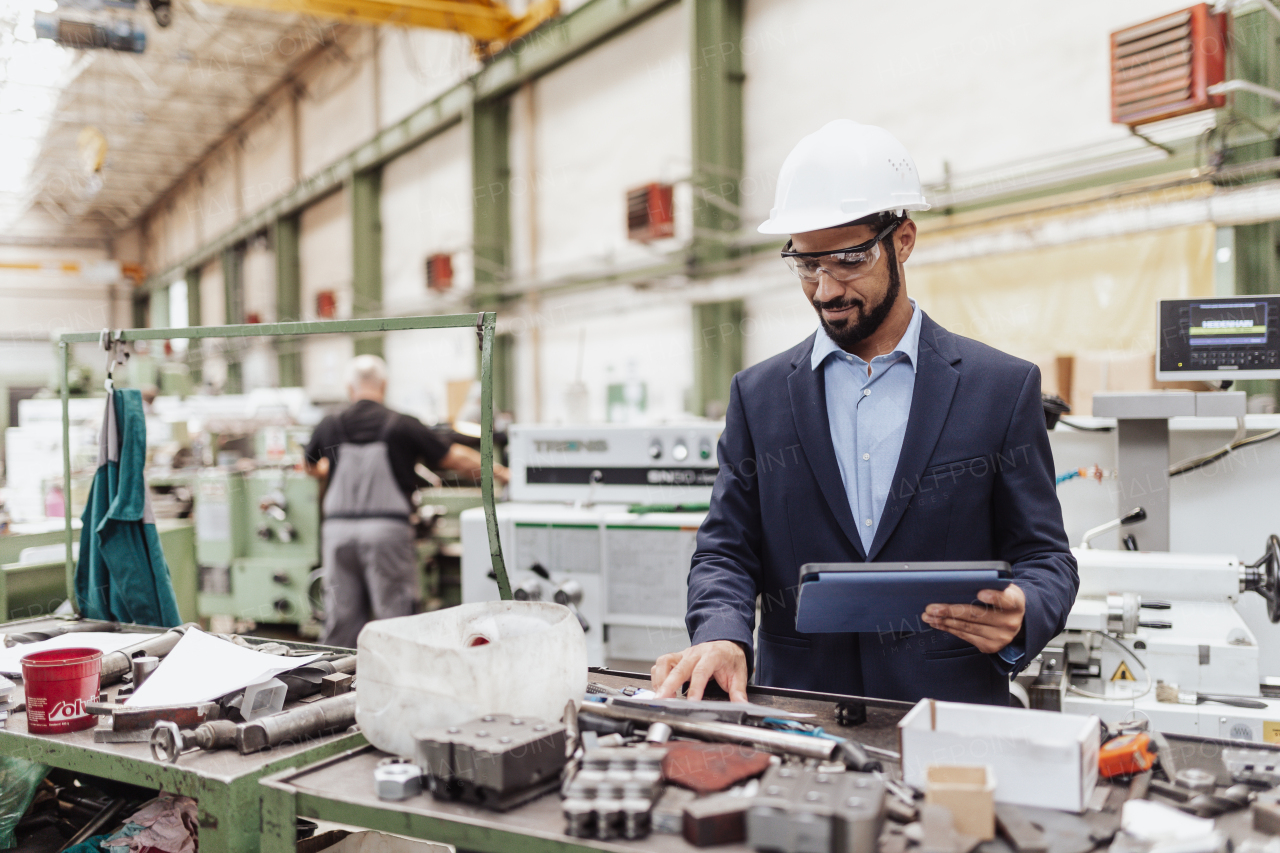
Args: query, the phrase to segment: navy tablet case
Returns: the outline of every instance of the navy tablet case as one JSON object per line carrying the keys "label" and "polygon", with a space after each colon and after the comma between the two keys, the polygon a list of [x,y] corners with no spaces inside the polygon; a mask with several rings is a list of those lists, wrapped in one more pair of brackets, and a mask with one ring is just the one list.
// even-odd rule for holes
{"label": "navy tablet case", "polygon": [[1004,589],[1012,580],[1012,568],[1004,561],[976,562],[856,563],[805,564],[801,569],[797,606],[796,629],[799,633],[898,632],[922,631],[928,628],[920,618],[929,604],[961,604],[978,603],[977,594],[982,589]]}

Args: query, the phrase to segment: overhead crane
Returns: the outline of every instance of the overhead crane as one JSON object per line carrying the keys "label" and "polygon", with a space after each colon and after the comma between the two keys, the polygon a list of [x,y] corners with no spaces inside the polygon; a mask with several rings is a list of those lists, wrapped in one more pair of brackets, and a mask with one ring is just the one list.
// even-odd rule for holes
{"label": "overhead crane", "polygon": [[418,27],[460,32],[474,39],[476,53],[482,57],[492,56],[560,13],[559,0],[533,0],[522,15],[516,15],[502,0],[215,0],[215,2],[288,13],[297,13],[351,22]]}

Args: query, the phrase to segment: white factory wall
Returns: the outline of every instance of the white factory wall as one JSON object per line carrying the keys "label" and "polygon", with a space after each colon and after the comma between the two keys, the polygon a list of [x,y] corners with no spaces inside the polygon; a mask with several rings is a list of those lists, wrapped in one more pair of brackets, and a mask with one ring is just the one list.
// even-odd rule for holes
{"label": "white factory wall", "polygon": [[[445,313],[470,310],[469,298],[474,282],[472,257],[471,170],[467,133],[461,125],[436,136],[389,164],[383,171],[381,207],[383,250],[383,311],[389,315]],[[474,332],[415,331],[387,334],[384,349],[389,364],[388,403],[431,423],[448,416],[448,383],[469,380],[475,377],[476,353]],[[431,292],[426,285],[425,260],[438,252],[452,255],[455,281],[451,292]]]}
{"label": "white factory wall", "polygon": [[956,3],[951,0],[920,0],[886,4],[850,3],[845,0],[748,0],[742,48],[746,77],[744,112],[746,150],[744,204],[749,221],[764,219],[771,205],[776,177],[785,155],[799,139],[836,117],[885,126],[906,145],[926,183],[944,180],[946,162],[957,173],[978,171],[1127,136],[1127,128],[1109,123],[1109,31],[1180,9],[1168,0],[1083,0],[1069,4]]}
{"label": "white factory wall", "polygon": [[296,179],[294,157],[293,123],[293,105],[284,99],[278,99],[269,105],[242,137],[241,152],[241,198],[246,212],[253,212],[269,204],[292,189]]}
{"label": "white factory wall", "polygon": [[[218,259],[201,266],[199,296],[201,305],[200,312],[201,323],[208,326],[225,324],[227,319],[222,266]],[[222,388],[227,376],[226,348],[236,344],[225,339],[203,339],[200,343],[204,358],[201,374],[202,382],[210,388]]]}
{"label": "white factory wall", "polygon": [[[276,321],[275,253],[265,239],[250,241],[246,249],[242,267],[245,319],[267,323]],[[262,338],[245,338],[238,341],[242,362],[242,378],[244,391],[278,386],[278,361],[272,341]]]}
{"label": "white factory wall", "polygon": [[303,175],[311,175],[352,150],[376,132],[378,103],[375,94],[375,68],[372,60],[376,41],[368,28],[358,28],[351,37],[341,40],[341,50],[327,50],[305,76],[303,94],[300,100],[301,163]]}
{"label": "white factory wall", "polygon": [[[647,246],[627,240],[626,190],[653,181],[673,182],[688,178],[690,167],[690,103],[685,14],[676,6],[540,79],[533,90],[534,107],[533,174],[514,173],[510,191],[514,209],[527,216],[524,193],[535,193],[537,274],[541,279],[583,269],[650,264],[677,245],[677,240],[660,241]],[[527,121],[512,138],[512,150],[521,152],[527,144],[519,131],[527,132]]]}
{"label": "white factory wall", "polygon": [[468,37],[458,34],[438,31],[392,27],[379,28],[378,63],[379,99],[381,118],[384,126],[393,124],[442,93],[479,68]]}
{"label": "white factory wall", "polygon": [[[350,318],[352,305],[352,233],[347,193],[343,191],[331,195],[303,211],[301,217],[300,240],[302,320],[317,320],[317,294],[328,289],[336,293],[338,319]],[[352,338],[343,336],[311,336],[302,343],[304,387],[315,401],[329,401],[346,399],[343,370],[354,350]]]}

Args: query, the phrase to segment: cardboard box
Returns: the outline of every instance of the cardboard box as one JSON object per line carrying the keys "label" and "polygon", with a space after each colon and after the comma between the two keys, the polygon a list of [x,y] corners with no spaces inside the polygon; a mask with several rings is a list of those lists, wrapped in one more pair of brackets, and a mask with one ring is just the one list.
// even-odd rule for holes
{"label": "cardboard box", "polygon": [[952,765],[931,765],[926,768],[926,802],[945,807],[951,812],[955,830],[985,841],[995,838],[994,792],[996,787],[995,774],[990,766]]}
{"label": "cardboard box", "polygon": [[996,777],[995,801],[1083,813],[1097,783],[1100,727],[1098,717],[1064,714],[1055,712],[938,701],[923,699],[899,722],[899,737],[905,783],[924,790],[927,786],[927,767],[940,764],[991,767]]}

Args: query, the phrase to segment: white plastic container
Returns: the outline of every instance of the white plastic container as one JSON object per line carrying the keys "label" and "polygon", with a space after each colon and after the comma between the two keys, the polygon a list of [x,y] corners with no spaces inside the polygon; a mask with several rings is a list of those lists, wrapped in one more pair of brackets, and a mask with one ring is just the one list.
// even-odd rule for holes
{"label": "white plastic container", "polygon": [[995,801],[1083,813],[1096,785],[1099,773],[1100,724],[1097,717],[1018,708],[936,701],[924,698],[898,723],[904,782],[916,788],[926,788],[928,766],[935,764],[990,766],[996,777]]}
{"label": "white plastic container", "polygon": [[559,721],[568,700],[581,701],[587,685],[587,659],[585,637],[576,616],[565,606],[542,602],[501,601],[466,604],[430,613],[371,622],[360,633],[357,646],[357,722],[367,739],[378,748],[398,756],[413,756],[415,732],[465,722],[487,714],[503,713]]}

